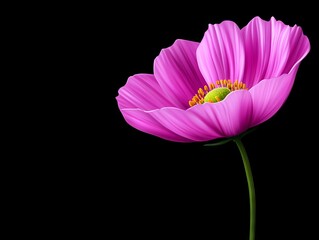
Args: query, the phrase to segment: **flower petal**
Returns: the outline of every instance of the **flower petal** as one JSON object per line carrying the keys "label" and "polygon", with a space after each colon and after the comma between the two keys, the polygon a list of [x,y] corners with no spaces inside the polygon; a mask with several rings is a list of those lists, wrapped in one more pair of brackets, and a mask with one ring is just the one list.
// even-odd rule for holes
{"label": "flower petal", "polygon": [[214,104],[208,103],[197,105],[187,110],[183,110],[175,108],[165,108],[149,112],[150,115],[166,128],[184,138],[186,138],[192,141],[206,141],[224,137],[229,137],[237,135],[246,130],[250,127],[250,125],[252,114],[252,100],[249,91],[243,90],[239,90],[230,94],[222,101]]}
{"label": "flower petal", "polygon": [[[144,111],[140,109],[121,109],[124,118],[128,124],[137,129],[143,132],[159,137],[163,139],[172,141],[177,142],[191,142],[190,140],[183,137],[173,132],[165,127],[152,117],[151,112],[147,111]],[[154,110],[157,111],[161,111],[159,110]]]}
{"label": "flower petal", "polygon": [[118,104],[120,109],[127,108],[139,108],[145,110],[150,110],[170,106],[174,106],[170,101],[166,99],[166,97],[155,78],[154,75],[148,74],[138,74],[133,76],[129,77],[127,83],[123,87],[119,89],[119,94],[117,98]]}
{"label": "flower petal", "polygon": [[261,80],[276,77],[289,72],[295,64],[299,62],[306,56],[310,49],[310,44],[308,38],[303,33],[301,28],[297,26],[291,27],[280,21],[277,21],[273,16],[269,21],[265,21],[258,17],[254,17],[242,30],[242,34],[245,45],[245,62],[246,60],[245,69],[244,80],[248,87],[249,88],[255,85]]}
{"label": "flower petal", "polygon": [[292,88],[299,64],[292,69],[292,71],[288,74],[284,74],[279,77],[270,79],[266,79],[261,81],[249,90],[251,94],[253,102],[253,113],[252,126],[257,125],[267,120],[273,116],[280,108],[286,100]]}
{"label": "flower petal", "polygon": [[156,78],[167,97],[179,107],[185,109],[189,107],[188,101],[197,93],[198,89],[203,87],[206,83],[201,74],[198,67],[196,57],[196,50],[198,46],[197,42],[182,40],[176,40],[172,46],[162,50],[158,57],[154,60],[154,74]]}
{"label": "flower petal", "polygon": [[241,81],[244,71],[245,56],[244,55],[244,46],[242,38],[240,34],[240,30],[234,22],[230,21],[224,21],[219,24],[210,25],[203,38],[197,50],[197,56],[199,67],[207,83],[209,83],[224,79],[237,80]]}

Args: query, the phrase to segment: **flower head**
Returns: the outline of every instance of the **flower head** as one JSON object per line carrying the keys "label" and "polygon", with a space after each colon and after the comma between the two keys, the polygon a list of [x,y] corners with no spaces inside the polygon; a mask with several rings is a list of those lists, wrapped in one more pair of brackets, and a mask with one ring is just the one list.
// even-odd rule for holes
{"label": "flower head", "polygon": [[137,129],[170,141],[185,142],[215,140],[213,139],[235,136],[271,118],[285,102],[291,90],[300,64],[310,50],[310,43],[298,25],[291,27],[272,17],[268,22],[256,16],[246,26],[241,29],[232,21],[224,21],[219,24],[209,25],[200,43],[186,40],[176,40],[172,46],[162,50],[154,62],[154,74],[137,74],[129,77],[127,83],[119,90],[119,94],[116,99],[120,110],[127,123]]}

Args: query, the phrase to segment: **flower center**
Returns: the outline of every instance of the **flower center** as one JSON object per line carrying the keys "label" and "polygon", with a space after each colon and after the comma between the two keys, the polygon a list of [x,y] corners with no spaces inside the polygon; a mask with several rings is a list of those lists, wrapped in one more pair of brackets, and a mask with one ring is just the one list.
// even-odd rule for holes
{"label": "flower center", "polygon": [[206,84],[203,88],[199,88],[198,93],[194,95],[194,97],[188,102],[191,107],[197,104],[202,104],[206,102],[213,103],[215,103],[221,101],[231,92],[236,90],[240,90],[242,89],[247,90],[246,86],[244,83],[240,82],[239,83],[237,79],[234,83],[230,80],[218,80],[215,85],[214,83],[209,84],[209,88]]}
{"label": "flower center", "polygon": [[224,99],[230,92],[229,88],[225,87],[219,87],[221,88],[216,88],[207,93],[205,97],[204,98],[204,102],[209,102],[213,103],[218,102]]}

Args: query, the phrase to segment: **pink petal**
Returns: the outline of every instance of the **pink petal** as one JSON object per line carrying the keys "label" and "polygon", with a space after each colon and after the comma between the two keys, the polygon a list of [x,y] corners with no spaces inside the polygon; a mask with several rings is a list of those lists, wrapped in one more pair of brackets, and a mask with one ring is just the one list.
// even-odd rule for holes
{"label": "pink petal", "polygon": [[244,71],[245,56],[244,53],[244,46],[242,38],[240,34],[240,30],[234,22],[230,21],[224,21],[220,24],[210,25],[203,38],[197,50],[197,56],[199,67],[207,83],[215,82],[216,80],[229,79],[234,81],[237,80],[241,81]]}
{"label": "pink petal", "polygon": [[272,17],[270,21],[265,21],[255,16],[242,30],[242,35],[244,39],[245,47],[245,73],[243,81],[246,83],[249,88],[253,86],[261,80],[276,77],[289,72],[295,64],[301,61],[306,56],[310,49],[310,44],[308,38],[304,36],[301,28],[297,26],[291,27],[286,25]]}
{"label": "pink petal", "polygon": [[285,68],[282,73],[289,73],[292,69],[293,68],[304,59],[309,52],[311,47],[310,48],[310,43],[308,38],[304,35],[303,34],[302,29],[299,27],[295,26],[291,29],[289,43],[290,49],[289,56],[287,60]]}
{"label": "pink petal", "polygon": [[249,90],[251,94],[253,102],[253,114],[252,125],[254,126],[259,124],[269,119],[279,110],[286,100],[292,88],[299,64],[292,69],[292,71],[288,74],[284,74],[279,77],[270,79],[266,79],[261,81]]}
{"label": "pink petal", "polygon": [[246,130],[250,127],[250,125],[252,114],[252,100],[249,91],[241,90],[230,94],[221,102],[212,104],[210,103],[206,103],[201,105],[197,105],[187,110],[183,110],[175,108],[165,108],[150,112],[148,113],[163,126],[171,131],[184,138],[194,141],[206,141],[224,137],[229,137],[237,135]]}
{"label": "pink petal", "polygon": [[198,43],[184,40],[176,40],[172,46],[162,50],[158,57],[154,60],[154,74],[165,95],[180,108],[185,109],[189,107],[188,101],[197,93],[198,89],[203,87],[206,83],[201,74],[198,67],[196,57],[196,50],[198,46]]}
{"label": "pink petal", "polygon": [[166,99],[166,94],[163,92],[155,78],[154,75],[148,74],[139,74],[129,77],[127,83],[123,87],[119,89],[119,94],[117,98],[118,104],[120,109],[127,108],[139,108],[145,110],[150,110],[170,106],[174,106],[170,101]]}
{"label": "pink petal", "polygon": [[[137,129],[143,132],[159,137],[163,139],[172,141],[177,142],[191,142],[190,140],[183,137],[173,132],[165,127],[152,117],[152,113],[148,111],[144,111],[140,109],[121,109],[124,118],[128,124]],[[162,111],[160,110],[153,110],[156,111]]]}

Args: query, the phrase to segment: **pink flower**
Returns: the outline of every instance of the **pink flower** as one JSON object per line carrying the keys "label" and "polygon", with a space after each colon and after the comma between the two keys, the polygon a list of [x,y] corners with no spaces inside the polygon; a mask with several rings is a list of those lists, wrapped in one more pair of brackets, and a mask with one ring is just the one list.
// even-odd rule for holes
{"label": "pink flower", "polygon": [[119,89],[119,94],[116,98],[121,112],[127,123],[139,130],[171,141],[182,142],[205,141],[235,136],[271,118],[285,102],[291,90],[300,64],[310,50],[310,44],[308,38],[303,34],[302,29],[298,26],[291,27],[273,17],[267,22],[255,16],[242,30],[233,21],[224,21],[219,24],[209,25],[208,29],[200,43],[186,40],[176,40],[172,46],[161,51],[154,61],[154,74],[137,74],[128,78],[127,84]]}

